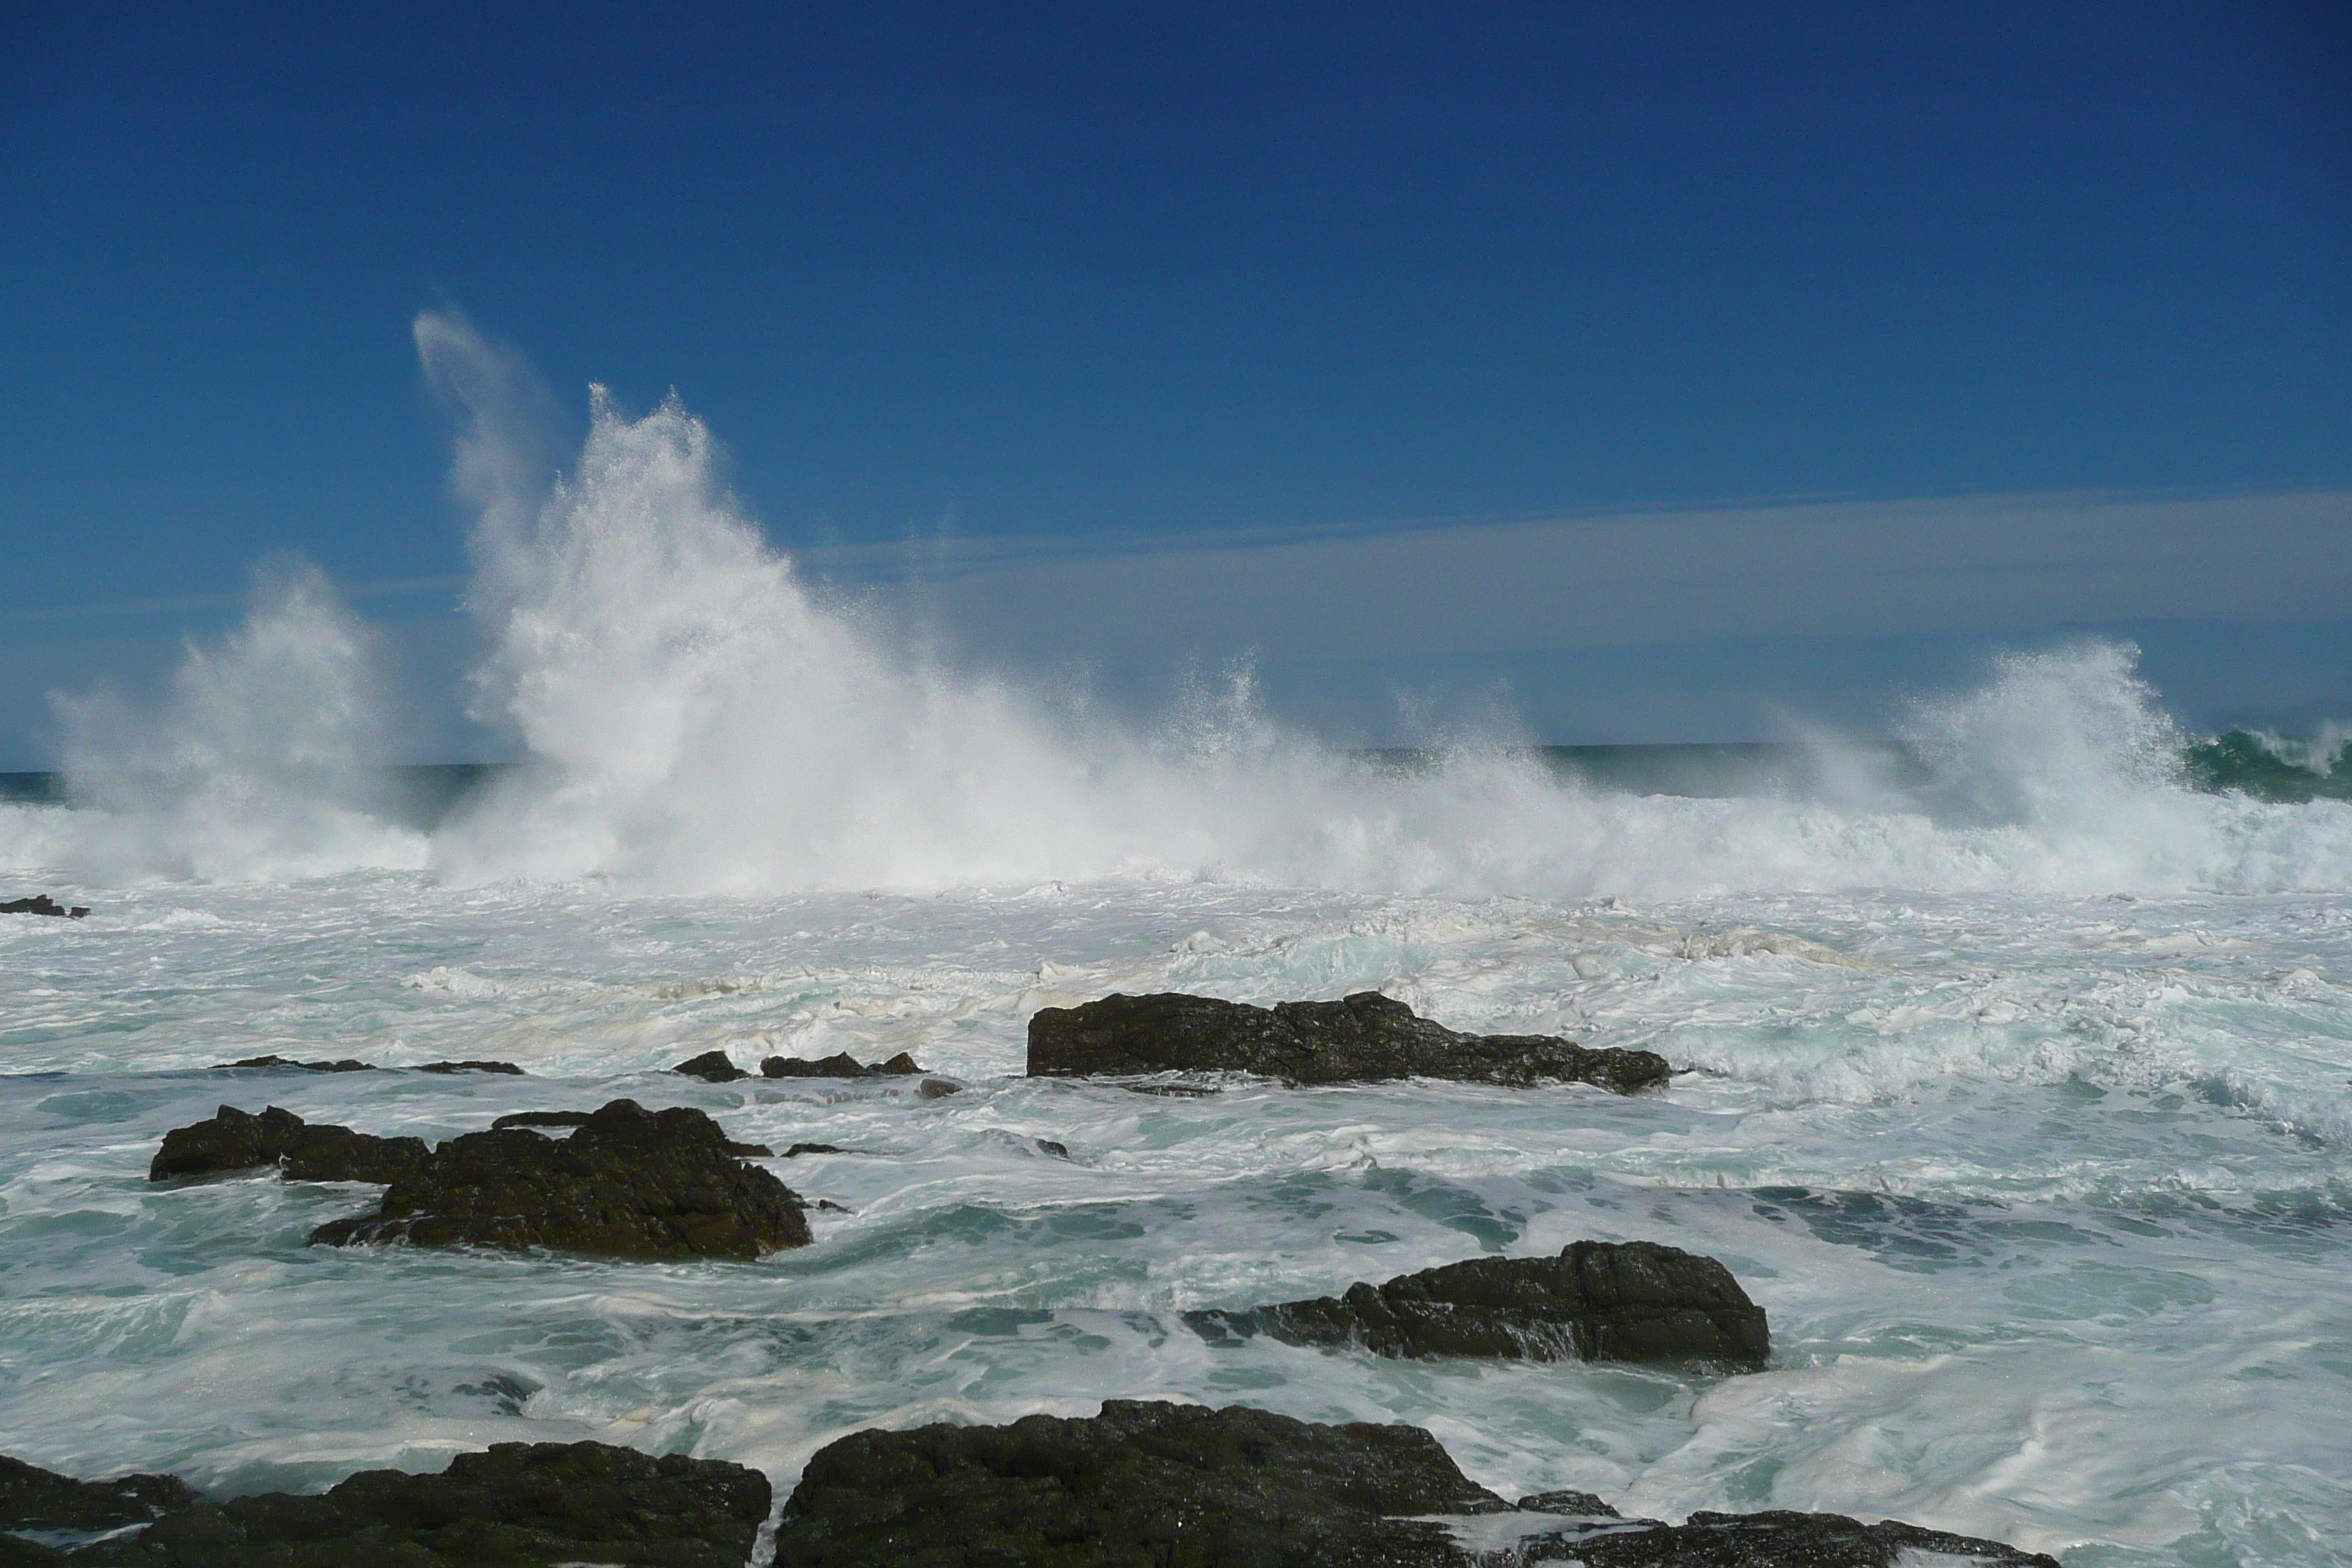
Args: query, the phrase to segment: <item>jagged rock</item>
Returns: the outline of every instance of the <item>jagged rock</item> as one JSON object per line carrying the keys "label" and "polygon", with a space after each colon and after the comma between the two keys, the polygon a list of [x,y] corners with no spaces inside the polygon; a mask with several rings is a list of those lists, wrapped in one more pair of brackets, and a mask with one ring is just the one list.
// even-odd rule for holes
{"label": "jagged rock", "polygon": [[331,1124],[310,1124],[289,1111],[272,1106],[257,1115],[223,1104],[211,1120],[168,1131],[150,1165],[149,1179],[154,1181],[279,1165],[291,1179],[391,1183],[422,1166],[431,1157],[423,1140],[415,1137],[382,1138]]}
{"label": "jagged rock", "polygon": [[425,1163],[393,1183],[376,1214],[321,1225],[310,1239],[334,1245],[399,1241],[428,1246],[477,1245],[513,1248],[538,1247],[624,1258],[723,1257],[751,1259],[770,1249],[807,1245],[811,1238],[802,1199],[770,1173],[740,1162],[737,1152],[756,1146],[734,1144],[705,1113],[683,1107],[652,1112],[621,1099],[588,1116],[567,1139],[553,1139],[518,1125],[469,1134],[443,1142]]}
{"label": "jagged rock", "polygon": [[929,1426],[908,1432],[863,1431],[831,1444],[813,1456],[785,1508],[776,1540],[775,1568],[898,1568],[912,1563],[1020,1565],[1024,1568],[1155,1568],[1174,1561],[1249,1568],[1312,1563],[1318,1568],[1453,1568],[1466,1562],[1442,1526],[1394,1516],[1500,1511],[1509,1505],[1465,1479],[1431,1434],[1411,1426],[1318,1425],[1240,1406],[1219,1410],[1155,1402],[1110,1401],[1090,1420],[1033,1415],[1002,1426]]}
{"label": "jagged rock", "polygon": [[920,1074],[923,1070],[908,1053],[902,1052],[880,1064],[864,1065],[844,1051],[829,1058],[814,1060],[773,1055],[761,1060],[761,1072],[768,1078],[830,1078],[851,1079],[881,1076],[908,1076]]}
{"label": "jagged rock", "polygon": [[169,1510],[194,1504],[199,1496],[175,1477],[137,1473],[104,1482],[81,1481],[0,1455],[0,1533],[25,1531],[97,1531],[151,1521]]}
{"label": "jagged rock", "polygon": [[1997,1542],[1947,1533],[1889,1520],[1872,1526],[1835,1514],[1772,1510],[1746,1514],[1696,1511],[1681,1527],[1642,1520],[1634,1529],[1608,1523],[1523,1538],[1515,1555],[1518,1563],[1574,1563],[1588,1568],[1900,1568],[1904,1563],[1964,1563],[1974,1568],[2061,1568],[2056,1560],[2045,1554],[2023,1552]]}
{"label": "jagged rock", "polygon": [[714,1083],[736,1081],[751,1076],[734,1064],[725,1052],[714,1049],[675,1065],[669,1071],[697,1078]]}
{"label": "jagged rock", "polygon": [[525,1071],[517,1065],[502,1060],[469,1060],[425,1063],[414,1069],[420,1072],[440,1074],[478,1073],[522,1076]]}
{"label": "jagged rock", "polygon": [[268,1055],[216,1065],[211,1070],[290,1068],[317,1072],[346,1072],[377,1070],[373,1065],[351,1058],[303,1062],[274,1055]]}
{"label": "jagged rock", "polygon": [[[362,1471],[318,1497],[271,1493],[213,1502],[197,1498],[173,1478],[127,1478],[125,1482],[163,1482],[173,1491],[150,1513],[133,1513],[115,1522],[155,1521],[137,1532],[54,1553],[30,1544],[19,1562],[59,1562],[83,1568],[245,1568],[255,1563],[282,1568],[547,1568],[586,1562],[679,1568],[738,1568],[748,1557],[772,1500],[767,1479],[742,1465],[678,1456],[655,1458],[593,1441],[571,1444],[503,1444],[455,1458],[441,1475],[421,1476],[389,1470]],[[0,1512],[0,1531],[11,1528],[15,1516]]]}
{"label": "jagged rock", "polygon": [[1574,1489],[1559,1489],[1521,1497],[1516,1506],[1521,1510],[1545,1512],[1591,1518],[1621,1518],[1619,1511],[1594,1494]]}
{"label": "jagged rock", "polygon": [[535,1110],[501,1115],[492,1121],[492,1130],[501,1130],[512,1127],[560,1127],[575,1128],[585,1124],[591,1119],[592,1111]]}
{"label": "jagged rock", "polygon": [[[1868,1525],[1833,1514],[1696,1512],[1684,1526],[1622,1518],[1601,1499],[1575,1490],[1537,1494],[1514,1506],[1466,1479],[1431,1434],[1409,1426],[1312,1424],[1251,1409],[1108,1400],[1091,1420],[1033,1415],[1001,1426],[930,1426],[906,1432],[864,1431],[833,1443],[813,1457],[783,1510],[776,1538],[775,1568],[898,1568],[900,1564],[1003,1568],[1162,1568],[1171,1562],[1240,1568],[1472,1568],[1580,1561],[1590,1568],[1885,1568],[1942,1557],[1998,1568],[2059,1568],[2052,1558],[1895,1521]],[[1492,1556],[1464,1546],[1433,1516],[1506,1515],[1527,1514],[1517,1546]]]}
{"label": "jagged rock", "polygon": [[60,906],[47,893],[18,900],[0,901],[0,914],[19,913],[64,918],[84,919],[91,912],[88,906]]}
{"label": "jagged rock", "polygon": [[1552,1037],[1466,1035],[1418,1016],[1405,1005],[1373,992],[1360,992],[1336,1002],[1281,1003],[1271,1008],[1181,994],[1111,996],[1072,1008],[1045,1008],[1034,1015],[1029,1025],[1027,1068],[1029,1076],[1139,1075],[1169,1071],[1247,1071],[1302,1084],[1363,1082],[1424,1077],[1528,1087],[1548,1081],[1583,1081],[1624,1094],[1666,1083],[1672,1070],[1664,1058],[1645,1050],[1589,1049]]}
{"label": "jagged rock", "polygon": [[1244,1312],[1209,1310],[1185,1313],[1186,1321],[1211,1342],[1263,1332],[1295,1344],[1356,1344],[1388,1356],[1420,1358],[1463,1355],[1535,1360],[1696,1361],[1741,1367],[1759,1367],[1770,1352],[1767,1320],[1720,1261],[1659,1244],[1578,1241],[1554,1258],[1483,1258],[1397,1277],[1380,1286],[1356,1283],[1340,1297],[1298,1300]]}

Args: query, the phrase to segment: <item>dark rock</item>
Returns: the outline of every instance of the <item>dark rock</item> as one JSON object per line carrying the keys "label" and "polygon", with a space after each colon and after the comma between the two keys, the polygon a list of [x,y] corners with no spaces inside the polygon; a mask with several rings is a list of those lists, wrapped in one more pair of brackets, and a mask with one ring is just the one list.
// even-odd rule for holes
{"label": "dark rock", "polygon": [[300,1180],[390,1183],[422,1167],[431,1157],[423,1141],[415,1137],[382,1138],[331,1124],[310,1124],[289,1111],[271,1106],[257,1116],[224,1104],[210,1120],[169,1131],[150,1166],[150,1181],[280,1165],[288,1176]]}
{"label": "dark rock", "polygon": [[523,1076],[524,1070],[515,1064],[492,1060],[435,1061],[419,1066],[415,1070],[421,1072],[437,1074],[478,1073]]}
{"label": "dark rock", "polygon": [[568,1139],[555,1140],[517,1125],[463,1136],[442,1143],[425,1164],[393,1182],[377,1214],[321,1225],[310,1239],[335,1245],[399,1241],[427,1246],[476,1245],[517,1248],[538,1247],[624,1258],[722,1257],[751,1259],[771,1249],[806,1245],[811,1239],[802,1199],[768,1172],[742,1163],[717,1123],[698,1110],[677,1108],[654,1112],[621,1099],[589,1115]]}
{"label": "dark rock", "polygon": [[91,912],[88,906],[59,906],[50,896],[44,893],[19,900],[0,901],[0,914],[19,913],[64,918],[84,919]]}
{"label": "dark rock", "polygon": [[734,1064],[725,1052],[714,1049],[679,1063],[669,1069],[673,1072],[700,1079],[714,1083],[736,1081],[751,1076]]}
{"label": "dark rock", "polygon": [[305,1062],[273,1055],[267,1055],[224,1064],[215,1064],[212,1070],[291,1068],[315,1072],[344,1072],[376,1070],[373,1065],[350,1058]]}
{"label": "dark rock", "polygon": [[657,1458],[599,1443],[572,1444],[503,1444],[456,1458],[441,1475],[422,1476],[390,1470],[362,1471],[318,1497],[272,1493],[213,1502],[195,1498],[170,1478],[131,1478],[168,1483],[179,1490],[148,1528],[46,1559],[94,1568],[137,1564],[158,1568],[546,1568],[585,1562],[681,1568],[740,1568],[772,1501],[770,1485],[761,1473],[732,1463],[673,1456]]}
{"label": "dark rock", "polygon": [[761,1072],[768,1078],[824,1078],[851,1079],[877,1076],[877,1069],[863,1065],[845,1051],[829,1058],[812,1060],[793,1057],[773,1056],[764,1058],[761,1065]]}
{"label": "dark rock", "polygon": [[1034,1141],[1036,1147],[1040,1152],[1066,1160],[1071,1158],[1066,1145],[1057,1142],[1040,1138]]}
{"label": "dark rock", "polygon": [[170,1510],[197,1502],[198,1495],[175,1477],[149,1474],[129,1475],[106,1483],[78,1480],[0,1455],[0,1531],[99,1531],[151,1521]]}
{"label": "dark rock", "polygon": [[1695,1512],[1681,1527],[1644,1521],[1645,1529],[1606,1524],[1523,1539],[1516,1555],[1519,1563],[1579,1563],[1589,1568],[1894,1568],[1915,1553],[1971,1563],[1979,1568],[2061,1568],[2056,1560],[2044,1554],[2022,1552],[1998,1542],[1956,1535],[1892,1521],[1870,1525],[1839,1515],[1772,1510],[1748,1514]]}
{"label": "dark rock", "polygon": [[1472,1036],[1416,1016],[1408,1006],[1374,992],[1360,992],[1336,1002],[1283,1003],[1270,1008],[1180,994],[1114,995],[1073,1008],[1042,1008],[1029,1022],[1027,1068],[1029,1076],[1139,1075],[1171,1071],[1247,1071],[1305,1084],[1381,1081],[1418,1076],[1527,1088],[1545,1081],[1583,1081],[1623,1094],[1664,1084],[1672,1074],[1664,1058],[1644,1050],[1589,1049],[1549,1036]]}
{"label": "dark rock", "polygon": [[806,1154],[835,1154],[855,1152],[834,1145],[816,1142],[796,1142],[789,1147],[782,1157],[793,1158]]}
{"label": "dark rock", "polygon": [[911,1076],[920,1074],[923,1070],[909,1054],[902,1051],[884,1062],[876,1065],[873,1069],[876,1073],[896,1076]]}
{"label": "dark rock", "polygon": [[1467,1561],[1441,1525],[1394,1516],[1505,1511],[1509,1505],[1466,1479],[1431,1434],[1409,1426],[1312,1424],[1257,1410],[1109,1400],[1091,1420],[1032,1415],[1003,1426],[930,1426],[907,1432],[861,1431],[816,1452],[786,1505],[776,1540],[775,1568],[898,1568],[917,1564],[985,1564],[1005,1568],[1159,1568],[1170,1563],[1222,1564],[1222,1568],[1457,1568]]}
{"label": "dark rock", "polygon": [[963,1086],[940,1079],[926,1079],[918,1085],[918,1093],[920,1099],[932,1100],[948,1097],[961,1092]]}
{"label": "dark rock", "polygon": [[1380,1286],[1355,1283],[1344,1295],[1289,1302],[1245,1312],[1189,1311],[1185,1321],[1211,1341],[1264,1332],[1294,1344],[1355,1344],[1383,1355],[1415,1358],[1465,1355],[1532,1360],[1693,1361],[1750,1368],[1761,1365],[1769,1352],[1767,1319],[1720,1261],[1657,1244],[1579,1241],[1555,1258],[1478,1258],[1395,1278]]}
{"label": "dark rock", "polygon": [[1594,1494],[1575,1489],[1559,1489],[1520,1498],[1517,1505],[1518,1510],[1592,1518],[1620,1518],[1619,1511]]}
{"label": "dark rock", "polygon": [[541,1110],[510,1113],[498,1117],[491,1124],[493,1131],[517,1127],[560,1127],[575,1128],[585,1124],[593,1113],[586,1111]]}

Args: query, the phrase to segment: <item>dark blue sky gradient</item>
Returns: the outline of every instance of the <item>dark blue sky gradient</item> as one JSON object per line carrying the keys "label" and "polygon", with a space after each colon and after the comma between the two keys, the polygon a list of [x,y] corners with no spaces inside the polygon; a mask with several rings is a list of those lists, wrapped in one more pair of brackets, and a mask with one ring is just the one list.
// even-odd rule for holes
{"label": "dark blue sky gradient", "polygon": [[784,545],[932,533],[1089,535],[1816,496],[1881,498],[2101,487],[2293,489],[2352,483],[2352,24],[2340,7],[2279,4],[1372,5],[614,7],[607,5],[0,8],[0,616],[236,589],[256,555],[298,548],[351,583],[461,572],[442,428],[421,392],[406,325],[418,306],[451,302],[532,356],[576,418],[592,378],[643,407],[674,386],[729,445],[746,504]]}

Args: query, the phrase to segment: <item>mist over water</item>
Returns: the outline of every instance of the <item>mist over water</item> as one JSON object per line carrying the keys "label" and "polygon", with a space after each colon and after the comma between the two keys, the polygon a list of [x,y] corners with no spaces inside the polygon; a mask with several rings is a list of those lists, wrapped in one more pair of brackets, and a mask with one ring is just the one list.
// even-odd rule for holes
{"label": "mist over water", "polygon": [[528,762],[427,837],[388,819],[366,769],[389,758],[386,679],[368,632],[314,569],[279,565],[260,576],[247,623],[215,646],[192,645],[168,695],[151,710],[100,696],[60,700],[82,812],[16,817],[0,835],[6,858],[100,877],[287,878],[422,865],[448,883],[597,877],[646,890],[753,892],[865,887],[921,889],[1143,875],[1374,890],[1588,896],[1876,886],[2096,891],[2339,889],[2352,885],[2352,812],[2332,804],[2282,805],[2189,791],[2181,773],[2183,736],[2134,668],[2135,649],[2107,642],[2001,658],[1978,690],[1916,701],[1900,733],[1929,777],[1896,779],[1874,749],[1816,741],[1821,787],[1805,797],[1707,800],[1618,795],[1559,777],[1507,734],[1452,749],[1437,765],[1400,772],[1328,751],[1263,713],[1244,673],[1200,686],[1158,723],[1137,723],[1074,694],[940,662],[918,630],[815,595],[725,493],[713,435],[674,399],[634,420],[595,389],[589,437],[569,471],[549,482],[535,389],[524,366],[453,317],[426,313],[416,332],[427,375],[462,417],[454,486],[478,510],[470,605],[485,649],[473,676],[474,716],[512,737]]}

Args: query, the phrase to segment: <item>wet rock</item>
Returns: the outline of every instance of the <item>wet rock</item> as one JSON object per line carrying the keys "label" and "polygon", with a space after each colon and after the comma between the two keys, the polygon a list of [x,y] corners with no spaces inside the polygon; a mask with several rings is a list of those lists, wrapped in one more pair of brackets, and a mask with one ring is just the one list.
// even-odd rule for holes
{"label": "wet rock", "polygon": [[1058,1142],[1040,1138],[1033,1140],[1039,1152],[1067,1161],[1070,1157],[1067,1146]]}
{"label": "wet rock", "polygon": [[593,1112],[574,1110],[535,1110],[501,1115],[493,1121],[491,1129],[552,1127],[574,1128],[586,1124]]}
{"label": "wet rock", "polygon": [[[1600,1497],[1566,1489],[1524,1498],[1517,1509],[1466,1479],[1431,1434],[1411,1426],[1305,1423],[1257,1410],[1108,1400],[1097,1418],[1071,1420],[1035,1415],[999,1426],[930,1426],[906,1432],[861,1431],[814,1455],[781,1515],[775,1568],[880,1568],[886,1564],[987,1564],[1005,1568],[1156,1568],[1171,1563],[1254,1568],[1476,1568],[1574,1562],[1594,1568],[1885,1568],[1945,1559],[1998,1568],[2059,1568],[2052,1558],[1891,1521],[1870,1526],[1835,1514],[1694,1514],[1685,1525],[1622,1519]],[[1498,1553],[1465,1546],[1442,1521],[1445,1515],[1491,1539],[1517,1538]]]}
{"label": "wet rock", "polygon": [[1672,1074],[1664,1058],[1644,1050],[1590,1049],[1550,1036],[1475,1036],[1449,1029],[1375,992],[1360,992],[1336,1002],[1282,1003],[1271,1008],[1186,994],[1114,995],[1072,1008],[1045,1008],[1034,1015],[1029,1025],[1027,1069],[1030,1076],[1140,1075],[1171,1071],[1248,1071],[1303,1084],[1365,1082],[1422,1077],[1526,1087],[1550,1081],[1581,1081],[1625,1094],[1664,1084]]}
{"label": "wet rock", "polygon": [[895,1568],[914,1563],[1022,1564],[1025,1568],[1155,1568],[1170,1563],[1219,1563],[1225,1568],[1455,1568],[1468,1562],[1441,1525],[1395,1516],[1505,1511],[1508,1504],[1466,1479],[1431,1434],[1409,1426],[1312,1424],[1242,1406],[1219,1410],[1155,1402],[1108,1401],[1093,1419],[1029,1416],[1002,1426],[930,1426],[906,1432],[865,1431],[836,1441],[813,1456],[785,1508],[776,1540],[775,1568]]}
{"label": "wet rock", "polygon": [[924,1071],[905,1051],[879,1064],[865,1065],[845,1051],[829,1058],[812,1060],[793,1057],[772,1056],[761,1060],[761,1072],[768,1078],[822,1078],[854,1079],[881,1076],[913,1076]]}
{"label": "wet rock", "polygon": [[1890,1520],[1871,1525],[1833,1514],[1773,1510],[1747,1514],[1696,1512],[1682,1526],[1635,1521],[1642,1528],[1599,1524],[1523,1539],[1515,1553],[1517,1563],[1574,1563],[1588,1568],[1903,1568],[1904,1564],[1945,1562],[1979,1568],[2061,1568],[2055,1558],[2021,1552],[1995,1541],[1955,1535]]}
{"label": "wet rock", "polygon": [[855,1152],[836,1146],[819,1142],[797,1142],[788,1147],[782,1158],[793,1158],[807,1154],[835,1154]]}
{"label": "wet rock", "polygon": [[310,1124],[289,1111],[272,1106],[257,1115],[223,1104],[211,1120],[168,1131],[150,1165],[150,1181],[209,1174],[277,1165],[291,1179],[390,1183],[422,1167],[431,1157],[423,1140],[414,1137],[383,1138],[331,1124]]}
{"label": "wet rock", "polygon": [[657,1458],[604,1444],[504,1444],[457,1457],[438,1475],[419,1476],[391,1470],[362,1471],[317,1497],[272,1493],[214,1502],[196,1498],[171,1478],[130,1478],[167,1483],[178,1491],[142,1531],[25,1562],[53,1561],[96,1568],[137,1564],[158,1568],[366,1568],[410,1563],[419,1568],[549,1568],[564,1563],[657,1564],[664,1568],[738,1568],[748,1558],[772,1497],[761,1473],[729,1462],[669,1456]]}
{"label": "wet rock", "polygon": [[0,1533],[27,1531],[98,1531],[152,1521],[173,1509],[187,1507],[199,1500],[196,1493],[175,1477],[139,1473],[103,1482],[81,1481],[35,1467],[12,1458],[0,1455]]}
{"label": "wet rock", "polygon": [[716,1083],[735,1081],[751,1076],[734,1064],[725,1052],[714,1049],[675,1065],[670,1071]]}
{"label": "wet rock", "polygon": [[924,1100],[934,1100],[948,1097],[961,1092],[964,1086],[940,1079],[926,1079],[918,1085],[918,1095]]}
{"label": "wet rock", "polygon": [[492,1060],[437,1061],[422,1065],[414,1069],[420,1072],[436,1074],[477,1073],[522,1076],[525,1070],[513,1063]]}
{"label": "wet rock", "polygon": [[517,1125],[467,1135],[441,1143],[427,1162],[392,1183],[377,1213],[320,1226],[310,1239],[335,1245],[402,1241],[426,1246],[477,1245],[509,1248],[544,1247],[621,1258],[719,1257],[750,1259],[765,1251],[809,1244],[803,1201],[771,1173],[739,1159],[738,1152],[759,1146],[734,1144],[708,1115],[687,1107],[651,1111],[621,1099],[585,1117],[568,1138],[557,1140]]}
{"label": "wet rock", "polygon": [[877,1076],[877,1070],[862,1064],[845,1051],[829,1058],[812,1060],[794,1057],[771,1056],[761,1060],[761,1070],[763,1076],[773,1079],[787,1078],[823,1078],[851,1079]]}
{"label": "wet rock", "polygon": [[1519,1510],[1590,1518],[1620,1518],[1619,1511],[1594,1494],[1574,1489],[1559,1489],[1520,1498],[1516,1505]]}
{"label": "wet rock", "polygon": [[306,1071],[332,1073],[377,1070],[373,1065],[352,1058],[304,1062],[274,1055],[267,1055],[214,1066],[210,1070],[293,1068]]}
{"label": "wet rock", "polygon": [[1759,1367],[1770,1352],[1766,1316],[1717,1260],[1658,1244],[1579,1241],[1555,1258],[1481,1258],[1391,1279],[1383,1285],[1354,1284],[1341,1296],[1295,1301],[1244,1312],[1194,1311],[1185,1321],[1211,1342],[1263,1332],[1295,1344],[1354,1344],[1383,1355],[1411,1358],[1472,1356],[1530,1360],[1692,1361],[1741,1368]]}
{"label": "wet rock", "polygon": [[13,900],[0,901],[0,914],[18,913],[73,919],[86,918],[91,911],[87,906],[61,906],[48,895],[44,893]]}

